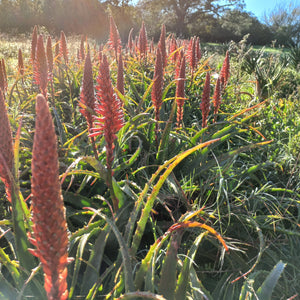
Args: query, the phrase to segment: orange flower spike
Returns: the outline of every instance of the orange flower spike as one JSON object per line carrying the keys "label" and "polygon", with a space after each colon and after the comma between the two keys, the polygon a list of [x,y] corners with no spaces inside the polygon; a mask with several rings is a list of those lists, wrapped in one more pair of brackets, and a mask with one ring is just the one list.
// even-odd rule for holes
{"label": "orange flower spike", "polygon": [[46,97],[47,95],[48,74],[48,69],[44,44],[42,35],[39,35],[37,43],[36,56],[36,58],[34,64],[34,79],[36,84],[39,85],[41,93]]}
{"label": "orange flower spike", "polygon": [[33,30],[31,44],[31,62],[33,63],[35,60],[36,51],[38,35],[37,30],[37,26],[35,25]]}
{"label": "orange flower spike", "polygon": [[0,60],[0,88],[2,91],[4,95],[6,91],[5,76],[3,70],[2,60]]}
{"label": "orange flower spike", "polygon": [[147,33],[146,28],[144,22],[142,22],[142,25],[139,34],[138,42],[138,46],[139,52],[141,57],[146,57],[147,55],[148,46],[147,45]]}
{"label": "orange flower spike", "polygon": [[166,39],[166,29],[164,24],[163,23],[161,30],[160,38],[159,41],[158,46],[160,50],[162,57],[163,68],[165,68],[167,63],[166,45],[165,41]]}
{"label": "orange flower spike", "polygon": [[109,42],[110,48],[114,50],[116,59],[117,61],[117,57],[120,52],[122,47],[121,44],[121,40],[120,35],[114,20],[112,16],[110,16],[110,33]]}
{"label": "orange flower spike", "polygon": [[186,78],[185,77],[185,66],[186,68],[185,60],[185,56],[183,56],[181,61],[179,73],[179,77],[177,78],[176,91],[177,114],[177,127],[180,127],[183,119],[183,109],[185,98],[185,82]]}
{"label": "orange flower spike", "polygon": [[158,47],[156,54],[156,60],[154,74],[154,81],[151,94],[152,102],[154,106],[155,112],[155,120],[159,122],[160,116],[159,117],[160,109],[162,103],[163,81],[163,69],[162,56],[159,48]]}
{"label": "orange flower spike", "polygon": [[122,56],[122,54],[120,54],[119,57],[118,65],[117,82],[117,88],[119,92],[123,95],[124,95],[124,66]]}
{"label": "orange flower spike", "polygon": [[203,90],[202,101],[200,107],[202,111],[202,128],[208,127],[207,126],[207,120],[210,109],[210,76],[209,72],[207,72]]}
{"label": "orange flower spike", "polygon": [[97,80],[98,85],[96,87],[98,100],[95,105],[95,111],[99,116],[95,117],[95,123],[94,123],[96,127],[92,129],[91,137],[103,134],[106,142],[106,154],[107,168],[111,170],[114,157],[113,153],[114,147],[114,142],[116,138],[116,133],[123,127],[124,123],[124,119],[123,112],[120,101],[114,93],[113,88],[111,83],[109,65],[106,55],[104,55],[99,69],[99,74]]}
{"label": "orange flower spike", "polygon": [[23,50],[19,49],[18,54],[18,70],[20,75],[23,76],[24,74],[24,67],[23,56],[22,51]]}
{"label": "orange flower spike", "polygon": [[64,58],[65,63],[68,64],[68,55],[67,42],[65,34],[62,30],[61,33],[60,38],[59,51],[59,55]]}
{"label": "orange flower spike", "polygon": [[53,67],[53,59],[52,44],[52,40],[50,36],[49,36],[47,40],[46,51],[47,61],[50,77],[52,77]]}
{"label": "orange flower spike", "polygon": [[91,62],[90,53],[88,50],[88,52],[85,59],[84,71],[83,76],[82,87],[80,96],[80,100],[83,105],[82,109],[81,107],[79,111],[83,114],[87,121],[89,130],[90,131],[93,126],[93,117],[90,111],[84,108],[86,107],[91,108],[89,109],[93,111],[95,107],[94,87],[93,80],[92,64]]}
{"label": "orange flower spike", "polygon": [[82,35],[81,40],[79,52],[79,57],[80,61],[83,61],[85,58],[85,50],[84,45],[85,37],[86,36]]}
{"label": "orange flower spike", "polygon": [[226,54],[225,59],[224,59],[220,73],[220,74],[222,89],[223,91],[226,86],[228,82],[230,74],[230,64],[229,53],[227,50]]}
{"label": "orange flower spike", "polygon": [[0,89],[0,124],[1,128],[0,133],[0,177],[3,182],[5,186],[6,191],[8,200],[11,202],[12,181],[10,173],[13,173],[13,166],[14,162],[13,147],[12,134],[9,120],[5,103],[3,92]]}
{"label": "orange flower spike", "polygon": [[134,50],[134,44],[132,35],[133,33],[133,28],[132,28],[129,33],[128,35],[128,39],[127,46],[129,50],[129,51],[131,55]]}
{"label": "orange flower spike", "polygon": [[68,246],[67,225],[59,177],[57,146],[57,141],[53,121],[49,110],[48,103],[41,94],[37,96],[36,107],[36,121],[32,155],[32,176],[31,180],[32,202],[32,213],[33,231],[35,239],[33,244],[36,245],[36,249],[30,252],[38,257],[41,262],[43,268],[45,280],[45,288],[49,300],[66,300],[68,297],[67,282]]}

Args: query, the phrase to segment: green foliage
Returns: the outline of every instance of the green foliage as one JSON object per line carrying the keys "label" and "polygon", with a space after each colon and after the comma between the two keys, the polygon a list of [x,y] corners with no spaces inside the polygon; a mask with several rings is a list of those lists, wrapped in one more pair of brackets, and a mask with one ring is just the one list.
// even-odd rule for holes
{"label": "green foliage", "polygon": [[[112,179],[112,188],[119,201],[119,210],[113,211],[110,191],[107,187],[106,151],[104,137],[96,138],[97,159],[88,136],[86,121],[79,111],[80,91],[83,73],[83,61],[74,57],[79,45],[78,41],[69,42],[70,60],[68,65],[56,58],[53,74],[53,87],[49,83],[48,98],[58,138],[59,162],[63,193],[69,230],[69,257],[73,258],[68,267],[68,281],[69,299],[253,299],[279,299],[291,297],[299,293],[299,171],[298,147],[299,133],[298,98],[299,82],[294,71],[286,67],[286,59],[276,54],[267,54],[264,49],[257,52],[246,47],[246,38],[239,43],[230,43],[229,47],[231,55],[231,77],[222,95],[221,106],[217,116],[210,111],[207,128],[202,128],[202,114],[200,108],[205,76],[208,71],[212,74],[211,87],[212,93],[222,63],[227,45],[216,49],[207,47],[192,77],[187,66],[186,97],[182,128],[176,128],[175,65],[169,57],[164,73],[164,91],[156,144],[154,110],[151,98],[153,81],[155,53],[150,51],[144,60],[138,54],[124,55],[125,95],[119,95],[123,103],[124,126],[118,133],[115,143]],[[30,203],[22,200],[30,196],[30,165],[34,126],[34,105],[38,87],[32,83],[32,68],[26,51],[26,73],[22,76],[9,67],[9,89],[6,96],[13,132],[17,131],[19,119],[23,120],[19,131],[15,136],[16,179],[14,200],[9,209],[1,208],[0,271],[0,296],[4,299],[28,299],[33,296],[43,299],[47,298],[43,289],[43,271],[38,262],[27,250],[30,245],[26,233],[31,232]],[[93,64],[93,76],[95,84],[99,65],[98,45],[89,40]],[[114,57],[105,44],[103,51],[109,58],[112,82],[116,84],[117,64]],[[287,94],[289,78],[293,77],[295,88]],[[259,81],[261,90],[257,98],[254,92],[255,81]]]}

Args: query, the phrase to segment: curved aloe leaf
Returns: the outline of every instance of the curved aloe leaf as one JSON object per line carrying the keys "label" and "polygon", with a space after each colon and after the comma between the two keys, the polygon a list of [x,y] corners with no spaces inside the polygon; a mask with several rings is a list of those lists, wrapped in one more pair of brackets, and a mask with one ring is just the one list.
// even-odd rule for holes
{"label": "curved aloe leaf", "polygon": [[270,300],[274,289],[286,265],[285,263],[284,263],[280,260],[274,267],[265,280],[259,289],[258,289],[256,294],[259,299],[266,300]]}

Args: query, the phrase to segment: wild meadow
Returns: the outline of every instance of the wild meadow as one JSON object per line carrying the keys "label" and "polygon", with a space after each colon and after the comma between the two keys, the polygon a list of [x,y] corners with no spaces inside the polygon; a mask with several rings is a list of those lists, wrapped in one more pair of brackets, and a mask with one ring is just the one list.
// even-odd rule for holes
{"label": "wild meadow", "polygon": [[297,299],[300,294],[300,211],[299,158],[300,124],[299,109],[300,101],[300,48],[296,46],[285,52],[252,49],[247,43],[247,36],[241,42],[215,46],[201,44],[201,37],[193,37],[187,40],[177,38],[162,25],[159,41],[153,41],[147,35],[147,26],[143,22],[139,32],[130,31],[127,41],[122,41],[112,16],[107,42],[98,43],[83,36],[79,39],[68,37],[63,33],[56,39],[35,26],[30,39],[19,44],[15,41],[1,41],[0,58],[0,197],[0,291],[1,299],[175,299]]}

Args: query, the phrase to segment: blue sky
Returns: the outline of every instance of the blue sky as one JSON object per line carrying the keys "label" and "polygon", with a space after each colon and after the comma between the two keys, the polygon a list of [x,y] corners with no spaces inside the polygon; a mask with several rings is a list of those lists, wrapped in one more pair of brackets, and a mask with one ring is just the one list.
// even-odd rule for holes
{"label": "blue sky", "polygon": [[[254,13],[255,17],[256,16],[261,22],[265,11],[267,13],[273,10],[275,6],[279,4],[282,5],[287,5],[292,1],[288,0],[245,0],[246,7],[245,10]],[[300,0],[294,0],[295,5],[296,4],[300,4]]]}

